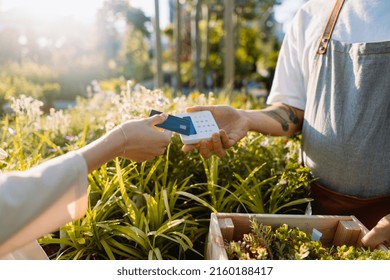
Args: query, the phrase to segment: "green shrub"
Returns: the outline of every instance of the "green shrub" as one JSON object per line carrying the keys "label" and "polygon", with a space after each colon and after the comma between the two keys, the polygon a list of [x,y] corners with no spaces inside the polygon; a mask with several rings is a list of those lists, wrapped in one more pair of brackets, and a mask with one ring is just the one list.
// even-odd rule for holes
{"label": "green shrub", "polygon": [[[67,259],[202,259],[207,240],[210,212],[301,213],[308,202],[308,185],[312,180],[309,170],[300,166],[298,160],[300,138],[272,137],[251,133],[230,149],[224,158],[212,157],[206,160],[195,151],[185,154],[181,150],[182,144],[178,136],[174,135],[166,153],[151,161],[136,163],[118,158],[89,174],[89,205],[85,216],[40,239],[41,245],[52,254],[50,258]],[[2,121],[0,146],[10,155],[0,166],[2,170],[25,170],[43,161],[83,146],[97,138],[116,125],[127,119],[148,115],[151,108],[170,113],[183,111],[186,106],[213,104],[230,101],[227,97],[194,93],[187,96],[174,97],[159,90],[152,91],[129,82],[125,90],[118,94],[111,92],[101,92],[88,98],[78,99],[76,107],[65,111],[52,111],[46,116],[39,109],[41,104],[32,98],[23,96],[13,101],[14,114],[5,116]],[[236,107],[249,107],[248,99],[235,96]],[[245,100],[243,105],[236,100]]]}

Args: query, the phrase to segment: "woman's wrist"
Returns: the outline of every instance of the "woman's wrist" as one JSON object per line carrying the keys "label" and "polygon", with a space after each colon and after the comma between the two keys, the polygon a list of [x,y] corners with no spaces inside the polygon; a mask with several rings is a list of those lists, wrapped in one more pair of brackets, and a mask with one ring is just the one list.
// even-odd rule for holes
{"label": "woman's wrist", "polygon": [[122,124],[117,127],[121,131],[123,138],[122,151],[121,155],[124,156],[126,152],[126,145],[128,141],[128,138],[126,133],[123,128],[123,124]]}
{"label": "woman's wrist", "polygon": [[79,149],[79,153],[85,158],[88,168],[88,172],[90,172],[98,168],[98,167],[115,158],[115,157],[122,156],[125,148],[126,140],[126,136],[120,127],[116,127],[103,136],[87,145]]}
{"label": "woman's wrist", "polygon": [[105,138],[104,138],[102,142],[105,146],[107,148],[106,150],[110,158],[107,160],[111,160],[117,157],[122,156],[125,154],[126,150],[126,146],[128,141],[128,137],[124,129],[121,123],[121,125],[116,126],[114,129],[107,133]]}

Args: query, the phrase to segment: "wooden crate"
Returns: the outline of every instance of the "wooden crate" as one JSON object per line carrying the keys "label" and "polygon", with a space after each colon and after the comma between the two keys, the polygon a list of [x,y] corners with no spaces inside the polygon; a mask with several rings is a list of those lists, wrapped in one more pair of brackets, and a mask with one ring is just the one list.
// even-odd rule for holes
{"label": "wooden crate", "polygon": [[[298,227],[299,229],[311,234],[314,228],[323,234],[320,240],[324,246],[337,245],[351,245],[359,247],[362,246],[360,240],[369,230],[354,216],[293,215],[277,214],[253,214],[219,213],[211,213],[208,241],[206,255],[206,259],[215,260],[226,260],[228,259],[224,245],[224,241],[241,240],[244,234],[250,232],[250,221],[253,216],[259,222],[276,228],[283,224],[287,224],[291,227]],[[380,248],[386,250],[385,246],[381,245]]]}

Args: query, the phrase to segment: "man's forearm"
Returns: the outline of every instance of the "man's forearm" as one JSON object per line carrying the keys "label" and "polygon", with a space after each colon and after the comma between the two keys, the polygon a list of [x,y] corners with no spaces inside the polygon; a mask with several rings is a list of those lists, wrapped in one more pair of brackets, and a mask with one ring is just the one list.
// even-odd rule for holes
{"label": "man's forearm", "polygon": [[304,111],[284,104],[276,104],[262,110],[252,111],[242,111],[246,116],[249,120],[250,126],[250,131],[255,131],[261,133],[265,135],[280,136],[285,136],[292,135],[296,134],[300,132],[302,127]]}

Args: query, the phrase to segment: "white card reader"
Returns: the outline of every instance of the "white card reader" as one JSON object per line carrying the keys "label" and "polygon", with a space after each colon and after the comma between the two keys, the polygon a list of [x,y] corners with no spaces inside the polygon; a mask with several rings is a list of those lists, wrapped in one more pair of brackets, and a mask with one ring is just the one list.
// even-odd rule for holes
{"label": "white card reader", "polygon": [[175,116],[190,120],[193,125],[194,132],[189,135],[180,134],[181,139],[184,144],[195,144],[203,140],[210,141],[212,134],[220,132],[218,126],[211,112],[209,111],[199,111],[195,112],[183,113],[175,114]]}

